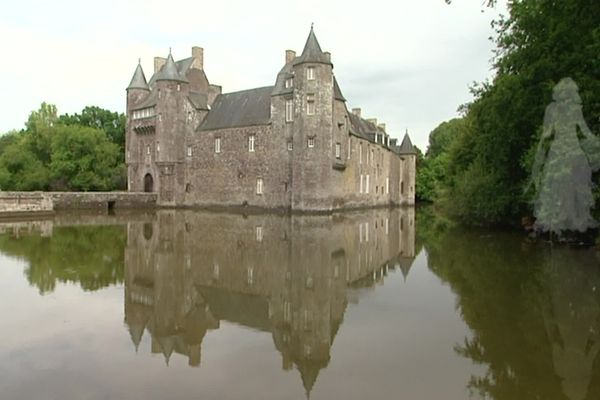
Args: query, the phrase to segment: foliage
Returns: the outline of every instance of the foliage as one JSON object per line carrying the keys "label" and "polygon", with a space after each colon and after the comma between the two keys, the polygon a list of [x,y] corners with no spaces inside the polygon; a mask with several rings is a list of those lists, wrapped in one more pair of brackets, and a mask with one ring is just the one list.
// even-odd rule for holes
{"label": "foliage", "polygon": [[[565,247],[553,248],[525,242],[520,235],[504,232],[489,232],[449,225],[429,211],[417,216],[417,234],[424,243],[429,269],[448,284],[457,297],[456,307],[472,332],[454,347],[456,353],[483,367],[481,376],[471,376],[467,387],[482,398],[500,400],[533,399],[597,398],[600,394],[600,362],[591,363],[599,354],[598,333],[600,326],[600,294],[596,289],[600,283],[597,258],[593,249],[584,250]],[[574,387],[582,391],[575,397],[572,391]]]}
{"label": "foliage", "polygon": [[66,190],[89,191],[100,190],[104,191],[119,189],[125,186],[125,167],[123,162],[125,123],[125,115],[112,112],[96,107],[87,107],[79,114],[57,116],[57,107],[43,102],[39,110],[32,111],[26,123],[26,129],[20,132],[10,132],[0,137],[0,190]]}
{"label": "foliage", "polygon": [[416,187],[417,188],[416,195],[419,201],[431,202],[439,199],[440,193],[443,189],[443,183],[445,180],[449,162],[449,150],[456,137],[463,131],[466,123],[461,117],[450,121],[444,122],[437,127],[430,133],[429,140],[429,144],[426,155],[419,160],[417,168]]}
{"label": "foliage", "polygon": [[[529,0],[516,0],[507,3],[509,15],[492,23],[497,32],[494,64],[496,75],[492,82],[481,83],[472,88],[476,100],[464,107],[466,124],[449,147],[445,174],[441,180],[436,181],[440,201],[449,212],[464,222],[484,225],[517,223],[522,215],[531,213],[530,196],[525,194],[532,168],[532,147],[536,146],[542,132],[544,110],[552,100],[552,89],[562,78],[571,77],[578,83],[584,107],[584,117],[593,133],[600,133],[600,8],[600,2],[593,0],[565,0],[561,1]],[[431,161],[426,156],[426,165]]]}
{"label": "foliage", "polygon": [[105,191],[113,188],[118,178],[121,168],[118,162],[120,151],[117,145],[110,142],[104,133],[97,129],[79,126],[61,126],[53,133],[51,145],[52,156],[50,167],[52,181],[55,189],[63,189],[89,191]]}
{"label": "foliage", "polygon": [[74,125],[85,126],[103,130],[112,143],[118,145],[121,151],[121,155],[124,154],[125,142],[126,118],[124,114],[110,111],[94,106],[87,106],[82,110],[81,114],[75,114],[71,115],[67,114],[62,115],[58,118],[58,122],[65,125]]}
{"label": "foliage", "polygon": [[16,237],[8,234],[0,235],[0,250],[8,255],[21,257],[27,261],[29,265],[25,273],[30,284],[36,286],[41,294],[50,293],[55,289],[57,282],[72,282],[78,284],[85,290],[96,290],[123,281],[124,271],[124,261],[123,257],[126,240],[126,232],[123,227],[115,226],[80,226],[78,227],[54,227],[51,237],[46,237],[37,233],[30,233]]}

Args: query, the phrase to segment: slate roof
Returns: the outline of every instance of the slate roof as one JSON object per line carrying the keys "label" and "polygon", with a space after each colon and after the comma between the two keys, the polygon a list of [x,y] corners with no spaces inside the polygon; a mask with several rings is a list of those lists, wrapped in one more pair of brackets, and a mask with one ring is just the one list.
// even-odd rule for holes
{"label": "slate roof", "polygon": [[178,67],[174,61],[174,60],[170,52],[165,64],[161,69],[156,78],[156,81],[166,80],[173,81],[184,82],[188,82],[184,75],[180,74]]}
{"label": "slate roof", "polygon": [[208,104],[208,99],[206,94],[198,92],[192,91],[191,91],[188,96],[189,100],[196,109],[204,110],[208,110],[209,109]]}
{"label": "slate roof", "polygon": [[413,145],[407,132],[405,135],[403,140],[399,148],[398,153],[401,154],[416,154],[416,150]]}
{"label": "slate roof", "polygon": [[157,100],[158,96],[157,91],[151,91],[147,98],[141,103],[135,107],[134,106],[133,110],[137,110],[144,109],[146,108],[155,106],[157,104]]}
{"label": "slate roof", "polygon": [[276,95],[291,94],[293,93],[294,88],[285,88],[285,81],[289,78],[294,78],[293,69],[293,63],[289,62],[284,66],[278,74],[275,85],[272,92],[272,95]]}
{"label": "slate roof", "polygon": [[199,130],[209,130],[248,126],[265,125],[270,123],[271,94],[274,88],[272,85],[267,87],[257,88],[243,91],[219,95],[215,100],[210,111],[202,124],[200,125]]}
{"label": "slate roof", "polygon": [[370,141],[374,141],[374,136],[378,129],[374,124],[352,113],[348,113],[349,118],[350,122],[350,132],[354,135]]}
{"label": "slate roof", "polygon": [[149,90],[149,87],[145,77],[145,75],[142,68],[140,63],[138,63],[138,64],[135,71],[130,83],[127,88],[128,90],[131,89],[140,89]]}
{"label": "slate roof", "polygon": [[314,33],[312,26],[303,51],[300,57],[297,57],[292,64],[296,65],[309,62],[314,63],[320,63],[327,64],[331,65],[331,61],[323,52]]}
{"label": "slate roof", "polygon": [[340,100],[344,102],[346,101],[342,93],[336,78],[334,76],[334,97],[336,100]]}

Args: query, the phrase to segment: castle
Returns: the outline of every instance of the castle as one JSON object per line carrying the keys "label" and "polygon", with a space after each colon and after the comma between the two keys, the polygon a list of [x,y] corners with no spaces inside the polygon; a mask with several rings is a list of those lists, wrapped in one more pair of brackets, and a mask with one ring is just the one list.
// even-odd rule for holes
{"label": "castle", "polygon": [[348,111],[345,99],[334,75],[330,53],[322,51],[312,27],[301,56],[290,50],[285,52],[285,64],[278,74],[274,85],[232,93],[222,93],[222,87],[209,83],[204,71],[202,47],[192,47],[192,57],[175,62],[171,54],[166,58],[154,58],[154,75],[147,81],[139,64],[127,89],[127,105],[126,162],[128,170],[128,190],[132,192],[157,192],[159,206],[191,207],[222,206],[246,206],[297,211],[330,211],[338,209],[409,204],[414,204],[415,190],[416,153],[407,133],[400,145],[386,133],[385,124],[378,124],[376,119],[363,119],[359,108]]}

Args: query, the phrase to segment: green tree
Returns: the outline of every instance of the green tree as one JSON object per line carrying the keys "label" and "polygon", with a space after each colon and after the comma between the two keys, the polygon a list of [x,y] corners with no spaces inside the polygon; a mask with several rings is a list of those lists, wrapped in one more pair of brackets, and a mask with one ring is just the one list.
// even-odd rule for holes
{"label": "green tree", "polygon": [[82,111],[80,115],[76,113],[72,115],[66,114],[62,115],[58,118],[58,122],[65,125],[77,125],[90,127],[102,130],[106,133],[107,137],[114,143],[118,145],[121,150],[124,151],[125,143],[126,118],[124,114],[110,111],[96,106],[87,106]]}
{"label": "green tree", "polygon": [[519,217],[530,212],[529,198],[524,195],[531,171],[531,148],[537,144],[541,130],[545,108],[552,99],[552,89],[563,77],[571,77],[578,83],[584,106],[584,116],[592,131],[598,133],[600,129],[600,2],[592,0],[564,0],[559,2],[542,0],[516,0],[508,3],[509,15],[493,22],[497,31],[494,67],[497,73],[493,81],[473,87],[475,101],[465,107],[469,124],[464,134],[459,135],[449,151],[449,162],[445,180],[444,203],[452,214],[464,222],[476,224],[518,224]]}
{"label": "green tree", "polygon": [[120,151],[118,146],[111,142],[101,130],[80,126],[66,126],[58,125],[52,135],[51,149],[52,155],[50,168],[54,189],[91,191],[96,190],[110,190],[114,188],[121,174],[122,165],[118,163]]}

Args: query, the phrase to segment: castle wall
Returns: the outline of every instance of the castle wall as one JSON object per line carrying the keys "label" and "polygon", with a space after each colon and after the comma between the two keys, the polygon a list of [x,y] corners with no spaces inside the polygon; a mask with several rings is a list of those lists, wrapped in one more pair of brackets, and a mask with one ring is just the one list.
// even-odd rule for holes
{"label": "castle wall", "polygon": [[[176,80],[157,80],[151,90],[131,88],[128,92],[127,156],[129,191],[140,192],[148,189],[146,177],[152,177],[151,191],[158,192],[158,206],[181,207],[210,207],[243,206],[300,211],[329,211],[346,208],[379,207],[414,203],[416,169],[416,157],[411,154],[399,155],[380,142],[374,143],[368,133],[350,134],[351,122],[345,105],[336,86],[329,54],[324,52],[324,59],[296,62],[292,54],[279,75],[271,99],[270,124],[209,130],[199,130],[213,103],[221,92],[221,87],[209,83],[203,70],[203,51],[199,48],[193,48],[194,66],[185,72],[189,83]],[[155,96],[155,115],[133,121],[131,110]],[[286,121],[286,103],[293,99],[293,121]],[[249,136],[255,136],[255,152],[248,151]],[[215,141],[220,137],[220,152],[215,152]],[[258,179],[262,179],[262,193],[257,189]],[[290,77],[294,80],[291,86],[283,85]],[[308,68],[315,72],[308,78]],[[309,101],[314,109],[308,113]]]}
{"label": "castle wall", "polygon": [[[289,208],[291,189],[289,171],[289,156],[285,137],[273,131],[270,125],[202,131],[188,135],[186,146],[191,147],[192,157],[186,157],[186,190],[182,204],[186,206],[241,206],[245,205],[266,208]],[[249,136],[255,136],[254,151],[249,151]],[[220,153],[215,152],[215,138],[220,138]],[[257,193],[257,181],[262,178],[262,194]]]}

